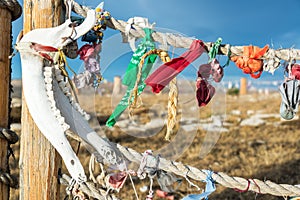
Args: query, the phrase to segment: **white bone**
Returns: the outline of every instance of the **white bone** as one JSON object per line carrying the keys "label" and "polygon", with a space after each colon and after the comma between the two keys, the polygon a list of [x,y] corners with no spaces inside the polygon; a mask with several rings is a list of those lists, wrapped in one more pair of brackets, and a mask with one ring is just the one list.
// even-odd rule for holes
{"label": "white bone", "polygon": [[[59,90],[54,93],[57,104],[57,106],[61,112],[62,116],[64,116],[67,124],[70,125],[70,129],[74,132],[78,134],[82,139],[95,148],[98,153],[103,157],[109,160],[105,160],[105,161],[111,164],[116,165],[121,168],[121,158],[116,155],[116,150],[112,147],[110,143],[109,143],[98,135],[89,125],[87,121],[70,103],[68,99],[63,93],[63,92]],[[111,154],[110,158],[107,157],[109,151],[110,155]],[[54,88],[56,83],[55,82],[57,81],[54,81]]]}
{"label": "white bone", "polygon": [[51,72],[52,72],[52,67],[44,67],[44,71]]}
{"label": "white bone", "polygon": [[48,98],[50,101],[50,103],[53,99],[54,101],[54,95],[53,91],[47,91],[46,93],[48,97]]}
{"label": "white bone", "polygon": [[73,151],[69,143],[64,134],[64,131],[54,115],[53,114],[51,107],[55,101],[47,96],[45,89],[45,83],[42,76],[42,69],[43,63],[42,58],[25,53],[21,53],[22,68],[22,75],[23,89],[26,102],[30,113],[38,127],[45,136],[51,143],[61,155],[71,175],[75,180],[79,181],[86,181],[86,177],[82,166],[79,160],[76,155]]}
{"label": "white bone", "polygon": [[67,83],[63,81],[61,81],[60,83],[59,81],[59,86],[61,89],[65,88],[65,87]]}
{"label": "white bone", "polygon": [[[72,28],[68,26],[72,23],[70,19],[66,20],[65,23],[64,23],[59,26],[52,28],[48,28],[36,29],[31,31],[25,35],[23,37],[20,42],[20,43],[29,42],[40,44],[57,48],[61,48],[65,46],[72,41],[69,37],[70,37],[74,40],[78,39],[80,37],[86,33],[88,31],[95,25],[96,19],[95,11],[94,10],[90,10],[87,12],[87,16],[83,23],[79,26],[75,27],[75,28],[74,32]],[[65,37],[67,39],[64,41]],[[73,33],[71,36],[72,31]]]}
{"label": "white bone", "polygon": [[[52,110],[56,107],[56,103],[53,98],[47,96],[46,90],[52,82],[52,78],[47,77],[43,78],[43,68],[44,63],[43,58],[38,55],[33,50],[28,48],[28,43],[35,43],[56,48],[61,48],[73,40],[75,40],[90,30],[94,25],[96,20],[95,11],[91,10],[87,12],[87,17],[81,25],[75,28],[74,30],[70,27],[71,21],[69,20],[57,27],[44,29],[36,29],[24,35],[17,47],[21,54],[22,70],[22,78],[24,95],[30,113],[35,122],[40,130],[56,149],[62,157],[67,168],[72,177],[78,182],[82,182],[87,180],[84,170],[78,158],[72,149],[70,144],[65,135],[64,132],[68,126],[65,122],[65,118],[61,117],[56,118]],[[45,71],[50,71],[49,67],[45,67]]]}
{"label": "white bone", "polygon": [[57,121],[58,120],[60,124],[64,124],[65,122],[65,118],[60,115],[60,116],[57,117]]}
{"label": "white bone", "polygon": [[47,98],[51,105],[49,106],[55,106],[56,104],[55,100],[54,99],[54,95],[50,96],[46,94],[47,96]]}
{"label": "white bone", "polygon": [[46,84],[45,88],[46,86],[46,91],[53,91],[52,86],[51,84]]}
{"label": "white bone", "polygon": [[68,124],[65,123],[61,125],[63,130],[65,131],[71,128],[70,127]]}
{"label": "white bone", "polygon": [[51,77],[52,73],[51,71],[44,71],[44,73],[43,73],[45,77]]}
{"label": "white bone", "polygon": [[46,83],[51,84],[52,82],[52,78],[48,77],[45,77],[44,79]]}
{"label": "white bone", "polygon": [[63,88],[62,90],[64,93],[65,94],[70,92],[70,89],[67,87]]}
{"label": "white bone", "polygon": [[61,114],[59,110],[57,108],[53,107],[52,111],[54,112],[52,112],[57,119],[60,115],[61,117]]}
{"label": "white bone", "polygon": [[64,76],[63,76],[59,74],[60,75],[56,75],[56,80],[59,81],[63,81],[64,80]]}

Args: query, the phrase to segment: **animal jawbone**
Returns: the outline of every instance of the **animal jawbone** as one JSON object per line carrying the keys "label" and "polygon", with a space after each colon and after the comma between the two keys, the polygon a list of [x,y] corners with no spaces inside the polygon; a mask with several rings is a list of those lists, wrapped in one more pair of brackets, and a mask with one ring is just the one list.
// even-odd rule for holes
{"label": "animal jawbone", "polygon": [[55,101],[53,87],[52,88],[53,79],[51,78],[52,74],[52,69],[48,62],[43,60],[41,57],[26,53],[22,53],[21,56],[22,68],[23,66],[22,77],[24,96],[30,113],[37,126],[43,134],[55,148],[62,157],[69,172],[74,179],[79,182],[86,181],[87,179],[83,168],[66,137],[64,131],[70,127],[65,122],[58,109]]}
{"label": "animal jawbone", "polygon": [[96,18],[94,11],[89,11],[85,20],[81,25],[75,28],[76,36],[69,35],[74,32],[69,26],[70,21],[68,20],[63,24],[57,27],[44,29],[37,29],[28,33],[22,38],[17,47],[21,55],[23,89],[26,102],[30,113],[33,119],[40,130],[60,154],[72,178],[79,182],[86,181],[85,173],[80,161],[72,149],[65,135],[65,131],[70,129],[77,134],[96,151],[98,158],[112,165],[116,165],[120,169],[125,169],[124,163],[116,148],[107,141],[102,138],[89,126],[88,121],[89,116],[73,98],[69,84],[63,75],[58,65],[44,59],[37,52],[30,48],[30,44],[34,43],[59,49],[60,49],[73,40],[69,39],[64,40],[62,39],[71,37],[74,41],[90,30],[94,26]]}

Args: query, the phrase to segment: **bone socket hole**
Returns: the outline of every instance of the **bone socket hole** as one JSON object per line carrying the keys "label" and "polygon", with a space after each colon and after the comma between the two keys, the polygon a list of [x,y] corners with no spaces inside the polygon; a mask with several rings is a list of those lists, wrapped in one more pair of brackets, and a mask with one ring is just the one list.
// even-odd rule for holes
{"label": "bone socket hole", "polygon": [[74,166],[75,162],[72,158],[71,163],[72,166],[73,164]]}

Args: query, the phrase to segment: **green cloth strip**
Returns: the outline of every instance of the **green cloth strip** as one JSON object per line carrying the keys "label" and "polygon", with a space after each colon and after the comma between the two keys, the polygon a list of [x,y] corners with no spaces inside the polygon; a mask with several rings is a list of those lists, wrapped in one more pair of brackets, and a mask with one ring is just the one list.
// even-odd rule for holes
{"label": "green cloth strip", "polygon": [[217,54],[222,41],[222,38],[218,38],[217,40],[213,45],[208,54],[210,59],[209,58],[209,62],[210,62],[215,58]]}
{"label": "green cloth strip", "polygon": [[[124,77],[122,82],[123,84],[128,86],[125,94],[113,112],[109,118],[106,123],[106,126],[111,127],[113,127],[120,116],[126,109],[129,105],[129,101],[130,95],[135,85],[136,80],[140,61],[141,61],[141,57],[146,53],[147,53],[148,49],[154,49],[155,45],[151,37],[152,31],[151,29],[147,28],[144,29],[146,35],[145,36],[143,40],[139,45],[137,49],[134,53],[127,68],[126,73]],[[138,96],[142,93],[146,85],[144,81],[148,76],[150,72],[157,57],[158,56],[153,54],[146,58],[143,66],[142,71],[141,79],[138,85]],[[133,96],[131,100],[130,98],[130,102],[131,104],[133,100]]]}

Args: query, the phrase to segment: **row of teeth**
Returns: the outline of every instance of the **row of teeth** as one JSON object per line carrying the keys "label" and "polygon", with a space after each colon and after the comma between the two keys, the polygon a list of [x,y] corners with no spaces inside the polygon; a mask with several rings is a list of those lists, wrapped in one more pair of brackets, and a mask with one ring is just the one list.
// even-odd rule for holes
{"label": "row of teeth", "polygon": [[46,93],[48,97],[49,102],[50,101],[52,113],[56,116],[54,117],[56,118],[63,129],[65,131],[69,129],[70,127],[65,121],[65,119],[61,114],[59,109],[57,108],[56,103],[54,99],[53,85],[52,72],[52,67],[50,66],[45,66],[44,69],[44,77],[46,88]]}
{"label": "row of teeth", "polygon": [[72,94],[71,93],[71,88],[68,82],[62,74],[62,72],[59,68],[59,66],[58,64],[54,66],[55,76],[55,77],[58,82],[60,88],[65,95],[68,99],[71,104],[75,109],[76,110],[87,120],[91,119],[90,118],[90,115],[85,112],[75,100]]}

